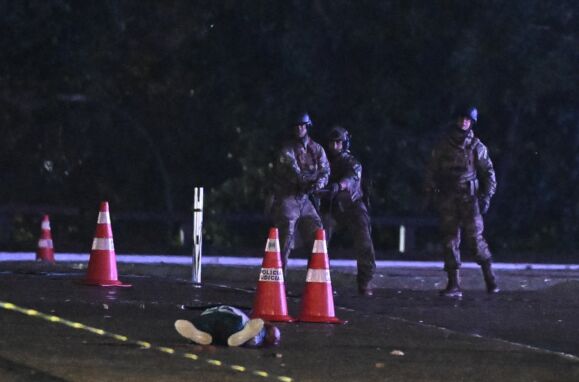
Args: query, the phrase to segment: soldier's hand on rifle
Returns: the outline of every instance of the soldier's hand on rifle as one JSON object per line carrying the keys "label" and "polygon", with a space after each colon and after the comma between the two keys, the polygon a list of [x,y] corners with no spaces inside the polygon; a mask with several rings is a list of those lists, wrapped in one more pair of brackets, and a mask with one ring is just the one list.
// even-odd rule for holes
{"label": "soldier's hand on rifle", "polygon": [[487,197],[483,197],[479,199],[479,207],[481,214],[485,215],[488,211],[490,206],[490,199]]}
{"label": "soldier's hand on rifle", "polygon": [[317,177],[315,173],[306,173],[301,175],[300,184],[301,191],[307,194],[308,194],[316,190],[317,184]]}
{"label": "soldier's hand on rifle", "polygon": [[312,183],[317,181],[317,173],[313,172],[306,172],[301,174],[301,182],[306,183]]}
{"label": "soldier's hand on rifle", "polygon": [[341,189],[341,187],[339,183],[332,183],[328,186],[328,190],[330,195],[330,199],[332,199],[338,194]]}

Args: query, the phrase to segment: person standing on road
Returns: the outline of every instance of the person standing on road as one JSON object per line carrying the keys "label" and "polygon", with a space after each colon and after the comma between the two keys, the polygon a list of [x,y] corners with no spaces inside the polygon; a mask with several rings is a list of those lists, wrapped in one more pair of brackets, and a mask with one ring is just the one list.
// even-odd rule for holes
{"label": "person standing on road", "polygon": [[280,151],[274,164],[273,187],[273,199],[271,209],[272,220],[279,230],[282,262],[283,269],[285,273],[289,256],[294,244],[296,226],[299,224],[301,236],[304,242],[313,245],[315,230],[322,227],[322,222],[319,214],[315,192],[321,190],[327,185],[330,169],[326,154],[322,146],[311,139],[308,134],[308,130],[313,126],[312,121],[307,113],[302,113],[293,118],[290,123],[293,135],[291,140],[285,143]]}
{"label": "person standing on road", "polygon": [[336,126],[330,132],[328,138],[328,155],[331,169],[327,196],[324,200],[323,207],[323,222],[326,229],[329,242],[337,225],[346,227],[352,236],[357,259],[357,278],[358,294],[365,296],[373,296],[373,291],[370,284],[376,268],[374,247],[371,236],[371,224],[367,206],[364,200],[364,193],[362,187],[362,164],[349,152],[350,136],[346,129]]}
{"label": "person standing on road", "polygon": [[175,328],[180,335],[200,345],[205,345],[214,344],[233,347],[241,346],[252,347],[274,346],[280,343],[280,332],[277,327],[258,318],[250,320],[248,316],[240,310],[234,307],[226,305],[221,305],[204,310],[199,316],[190,321],[181,319],[174,322]]}
{"label": "person standing on road", "polygon": [[492,256],[487,243],[483,236],[484,226],[482,215],[486,214],[497,186],[494,168],[486,147],[474,134],[473,129],[478,117],[477,109],[473,107],[465,107],[458,110],[454,124],[434,149],[426,171],[425,190],[428,200],[434,204],[440,216],[440,228],[442,237],[444,254],[444,268],[448,276],[448,283],[446,288],[440,292],[442,296],[458,298],[463,297],[460,285],[459,270],[461,266],[460,245],[462,237],[466,245],[473,251],[476,261],[481,267],[486,287],[488,293],[497,293],[499,289],[492,268]]}

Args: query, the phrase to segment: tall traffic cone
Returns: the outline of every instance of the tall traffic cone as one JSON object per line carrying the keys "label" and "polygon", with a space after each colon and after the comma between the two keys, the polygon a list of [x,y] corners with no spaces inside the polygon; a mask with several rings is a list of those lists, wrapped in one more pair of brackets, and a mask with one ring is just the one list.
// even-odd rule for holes
{"label": "tall traffic cone", "polygon": [[306,284],[302,299],[300,314],[297,320],[305,322],[332,323],[340,324],[345,322],[335,317],[333,294],[331,283],[329,267],[329,262],[325,237],[325,231],[317,228],[312,253],[309,260],[306,280]]}
{"label": "tall traffic cone", "polygon": [[103,286],[107,287],[109,286],[130,287],[131,285],[122,283],[118,279],[117,274],[116,257],[114,247],[112,230],[110,218],[108,202],[101,202],[100,206],[95,235],[92,246],[86,278],[83,280],[83,284]]}
{"label": "tall traffic cone", "polygon": [[39,261],[55,262],[54,255],[54,251],[50,223],[48,215],[44,215],[41,224],[41,230],[40,237],[38,241],[38,245],[36,253],[36,260]]}
{"label": "tall traffic cone", "polygon": [[280,253],[280,248],[277,228],[270,228],[263,261],[251,315],[252,318],[261,318],[269,321],[290,322],[295,319],[288,315],[284,277]]}

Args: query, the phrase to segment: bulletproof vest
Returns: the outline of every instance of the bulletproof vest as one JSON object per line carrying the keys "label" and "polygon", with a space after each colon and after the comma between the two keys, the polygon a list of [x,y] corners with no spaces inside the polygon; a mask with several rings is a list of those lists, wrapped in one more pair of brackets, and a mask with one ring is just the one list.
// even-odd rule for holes
{"label": "bulletproof vest", "polygon": [[440,154],[439,167],[440,184],[444,188],[452,188],[465,186],[465,183],[476,180],[475,155],[474,150],[478,141],[474,136],[472,130],[465,132],[456,129],[449,133],[445,142],[441,148]]}
{"label": "bulletproof vest", "polygon": [[303,173],[315,173],[318,169],[318,163],[316,157],[315,147],[308,141],[308,145],[304,146],[298,144],[294,145],[294,154],[298,165],[300,169]]}
{"label": "bulletproof vest", "polygon": [[300,185],[295,183],[294,174],[298,173],[304,176],[315,176],[321,172],[329,172],[329,169],[325,167],[318,159],[320,155],[321,146],[308,138],[305,147],[303,143],[296,140],[287,141],[281,150],[280,155],[284,161],[276,164],[274,171],[273,186],[274,194],[279,196],[284,195],[292,195],[303,194],[303,190],[300,190]]}

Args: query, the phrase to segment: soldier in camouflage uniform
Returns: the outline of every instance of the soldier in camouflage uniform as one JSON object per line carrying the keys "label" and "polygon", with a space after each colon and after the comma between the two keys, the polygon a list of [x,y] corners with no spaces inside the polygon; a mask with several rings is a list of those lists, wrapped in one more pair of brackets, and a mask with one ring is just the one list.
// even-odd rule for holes
{"label": "soldier in camouflage uniform", "polygon": [[293,139],[285,143],[280,151],[274,166],[272,216],[275,226],[279,229],[282,261],[284,272],[286,268],[289,255],[294,245],[295,231],[297,225],[300,229],[300,233],[304,242],[312,249],[315,230],[322,227],[322,222],[319,214],[313,202],[314,193],[322,189],[327,185],[330,169],[326,154],[322,146],[312,140],[308,134],[308,128],[312,127],[312,122],[308,114],[303,113],[291,121],[293,132]]}
{"label": "soldier in camouflage uniform", "polygon": [[442,296],[459,298],[463,296],[460,287],[459,269],[461,265],[460,246],[461,238],[473,252],[477,263],[481,266],[488,294],[499,292],[491,265],[492,257],[488,245],[483,236],[484,225],[482,215],[488,211],[491,199],[496,190],[495,172],[486,147],[474,134],[472,128],[477,121],[477,108],[470,107],[460,109],[456,116],[455,124],[445,135],[433,151],[431,161],[427,169],[425,191],[438,210],[441,220],[440,225],[444,249],[444,268],[448,275],[448,286],[440,292]]}
{"label": "soldier in camouflage uniform", "polygon": [[352,237],[356,254],[358,271],[357,280],[359,294],[365,296],[372,296],[373,292],[370,284],[376,268],[375,259],[375,253],[371,236],[371,223],[362,188],[362,167],[360,163],[349,151],[350,139],[348,131],[340,127],[334,127],[329,134],[328,150],[331,172],[328,198],[324,198],[323,211],[323,221],[330,241],[333,232],[337,224],[347,228]]}

